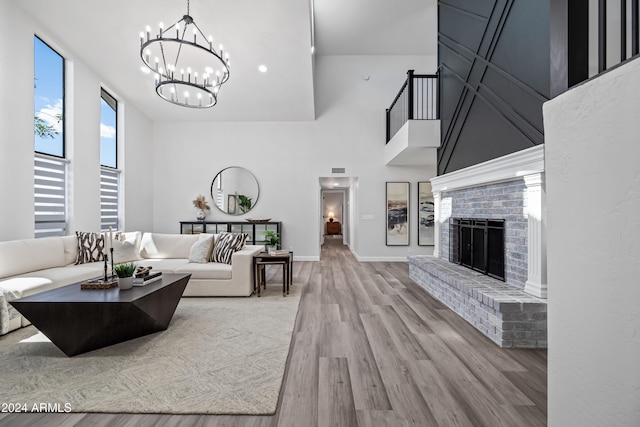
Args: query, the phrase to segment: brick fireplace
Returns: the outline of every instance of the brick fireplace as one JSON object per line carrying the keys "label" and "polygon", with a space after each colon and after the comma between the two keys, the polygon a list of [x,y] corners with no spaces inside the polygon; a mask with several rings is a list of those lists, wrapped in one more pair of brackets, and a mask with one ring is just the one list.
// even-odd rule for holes
{"label": "brick fireplace", "polygon": [[[525,150],[431,179],[435,205],[435,239],[434,256],[410,256],[410,275],[413,280],[502,347],[546,347],[546,261],[543,145]],[[504,281],[499,277],[484,274],[480,267],[470,269],[459,265],[459,220],[475,225],[503,223]],[[480,233],[475,229],[470,232]]]}

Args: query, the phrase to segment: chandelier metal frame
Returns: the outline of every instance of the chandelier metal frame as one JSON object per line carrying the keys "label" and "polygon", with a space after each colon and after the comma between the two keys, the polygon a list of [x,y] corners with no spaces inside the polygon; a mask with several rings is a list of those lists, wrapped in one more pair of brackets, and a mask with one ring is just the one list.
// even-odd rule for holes
{"label": "chandelier metal frame", "polygon": [[[150,26],[146,26],[146,31],[140,33],[140,56],[143,62],[155,75],[155,91],[163,99],[176,105],[192,108],[209,108],[216,105],[218,93],[222,85],[228,81],[230,74],[230,64],[228,52],[224,52],[222,44],[217,51],[213,46],[212,35],[207,38],[190,14],[190,0],[187,0],[187,14],[165,30],[160,22],[158,34],[153,38]],[[187,53],[191,56],[199,56],[198,65],[193,68],[180,62]],[[186,39],[190,25],[192,29],[193,39]],[[168,36],[173,33],[175,37]]]}

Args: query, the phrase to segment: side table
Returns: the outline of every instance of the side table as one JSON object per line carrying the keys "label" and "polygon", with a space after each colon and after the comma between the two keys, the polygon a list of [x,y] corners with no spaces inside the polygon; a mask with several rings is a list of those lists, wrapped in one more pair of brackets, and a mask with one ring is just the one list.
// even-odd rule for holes
{"label": "side table", "polygon": [[261,291],[261,285],[266,290],[266,265],[281,265],[283,270],[283,296],[289,293],[289,288],[292,282],[293,258],[293,252],[290,251],[286,253],[271,254],[267,252],[263,252],[256,254],[253,258],[254,290],[256,290],[257,296],[260,297]]}

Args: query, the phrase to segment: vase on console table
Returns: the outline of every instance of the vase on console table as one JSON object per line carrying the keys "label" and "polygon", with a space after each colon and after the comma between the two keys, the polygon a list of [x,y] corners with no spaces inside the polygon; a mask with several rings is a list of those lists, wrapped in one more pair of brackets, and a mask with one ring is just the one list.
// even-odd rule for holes
{"label": "vase on console table", "polygon": [[207,215],[206,211],[202,209],[196,209],[196,217],[198,221],[203,221],[206,219],[206,215]]}

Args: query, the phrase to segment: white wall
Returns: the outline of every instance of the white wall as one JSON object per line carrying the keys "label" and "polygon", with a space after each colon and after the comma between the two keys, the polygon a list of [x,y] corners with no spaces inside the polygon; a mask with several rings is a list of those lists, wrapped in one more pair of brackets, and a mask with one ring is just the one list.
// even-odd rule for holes
{"label": "white wall", "polygon": [[119,116],[118,131],[122,133],[119,143],[118,151],[119,155],[119,168],[123,170],[121,187],[123,192],[121,200],[124,215],[123,222],[123,229],[128,230],[153,231],[153,199],[154,191],[153,172],[154,168],[153,161],[153,123],[135,107],[129,103],[119,105]]}
{"label": "white wall", "polygon": [[33,33],[28,26],[22,26],[27,18],[12,2],[0,1],[0,55],[3,64],[0,68],[0,79],[3,83],[0,99],[0,240],[32,238],[34,234],[33,154],[34,150],[33,121]]}
{"label": "white wall", "polygon": [[[0,66],[0,78],[5,82],[0,103],[0,240],[34,238],[34,216],[33,169],[34,147],[33,122],[34,103],[33,82],[33,38],[35,33],[48,43],[67,59],[66,78],[66,156],[71,162],[69,168],[69,214],[68,233],[73,234],[76,230],[98,231],[100,226],[100,188],[99,177],[100,157],[99,153],[100,87],[108,83],[56,40],[54,31],[44,24],[35,22],[10,2],[0,2],[0,58],[10,58],[10,66]],[[125,124],[121,130],[120,153],[125,153],[131,167],[124,171],[124,192],[126,210],[125,225],[150,230],[152,222],[152,164],[149,160],[153,131],[151,121],[132,106],[126,109],[127,101],[116,91],[111,92],[124,103],[119,124]]]}
{"label": "white wall", "polygon": [[[430,249],[417,247],[416,181],[427,181],[436,174],[434,168],[416,167],[390,167],[384,165],[385,111],[397,93],[409,68],[426,73],[435,72],[437,58],[428,56],[320,56],[316,62],[316,122],[262,122],[154,123],[154,230],[158,232],[178,232],[180,220],[193,220],[195,215],[190,201],[199,194],[207,194],[210,200],[210,183],[218,171],[229,166],[242,166],[254,173],[260,184],[260,200],[251,212],[237,218],[213,210],[207,219],[226,221],[248,217],[269,217],[283,222],[283,247],[293,249],[298,259],[317,259],[319,255],[319,241],[318,218],[321,213],[319,202],[319,176],[331,176],[331,167],[346,167],[346,175],[359,178],[358,190],[354,195],[357,212],[353,228],[356,237],[351,247],[362,260],[391,259],[404,260],[408,254],[425,253]],[[385,247],[385,181],[412,181],[412,234],[410,247]],[[360,215],[372,215],[374,220],[362,220]]]}
{"label": "white wall", "polygon": [[548,373],[549,426],[637,426],[640,419],[640,283],[639,275],[640,229],[640,143],[638,138],[640,111],[640,60],[637,59],[544,104],[546,181],[548,208],[548,314],[549,340]]}

